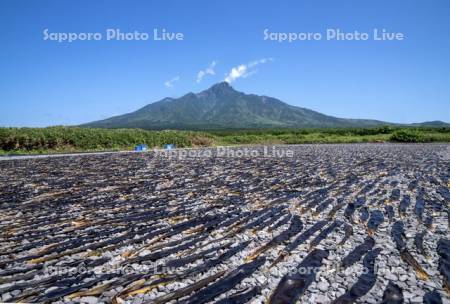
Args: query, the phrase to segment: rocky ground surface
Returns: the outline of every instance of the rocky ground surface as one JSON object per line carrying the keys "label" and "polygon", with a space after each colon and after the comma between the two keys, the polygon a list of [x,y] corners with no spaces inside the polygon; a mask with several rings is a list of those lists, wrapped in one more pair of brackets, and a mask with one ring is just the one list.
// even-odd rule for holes
{"label": "rocky ground surface", "polygon": [[45,158],[0,161],[0,302],[111,303],[406,303],[449,303],[450,256],[449,211],[450,146],[436,144],[414,145],[367,144],[363,145],[314,145],[234,148],[225,152],[212,149],[176,150],[168,154],[154,152],[69,156]]}

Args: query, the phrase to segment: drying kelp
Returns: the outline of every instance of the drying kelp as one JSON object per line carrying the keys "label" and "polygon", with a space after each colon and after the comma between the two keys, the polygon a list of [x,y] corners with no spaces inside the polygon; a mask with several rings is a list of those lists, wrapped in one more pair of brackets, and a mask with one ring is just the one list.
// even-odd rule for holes
{"label": "drying kelp", "polygon": [[271,266],[273,266],[280,262],[301,244],[305,242],[313,235],[318,231],[322,229],[327,223],[327,221],[320,221],[315,224],[302,233],[284,248],[280,253],[276,260],[273,262]]}
{"label": "drying kelp", "polygon": [[442,304],[442,298],[440,294],[435,290],[434,291],[430,291],[426,293],[425,294],[423,297],[423,303],[426,304]]}
{"label": "drying kelp", "polygon": [[339,245],[343,245],[353,234],[353,227],[351,225],[347,224],[345,224],[343,228],[344,232],[344,236],[340,242]]}
{"label": "drying kelp", "polygon": [[343,204],[338,202],[334,207],[333,205],[333,207],[328,214],[328,217],[330,220],[334,220],[335,217],[337,212],[342,208],[343,208],[344,205]]}
{"label": "drying kelp", "polygon": [[404,299],[402,290],[399,286],[395,284],[390,281],[387,286],[383,294],[382,302],[380,303],[385,304],[400,304],[404,303]]}
{"label": "drying kelp", "polygon": [[387,205],[383,208],[385,208],[385,211],[387,216],[390,222],[391,221],[393,220],[395,216],[394,209],[392,205]]}
{"label": "drying kelp", "polygon": [[440,258],[439,261],[439,270],[443,277],[443,285],[447,293],[450,293],[450,241],[446,239],[440,239],[438,243],[437,250],[437,252]]}
{"label": "drying kelp", "polygon": [[[296,268],[297,270],[294,274],[290,274],[283,277],[276,288],[272,295],[270,296],[269,303],[275,304],[280,303],[295,303],[309,286],[315,279],[315,269],[322,265],[322,260],[328,256],[328,252],[320,249],[316,249],[309,254],[304,259]],[[308,270],[310,271],[300,271],[304,269]]]}
{"label": "drying kelp", "polygon": [[369,236],[365,239],[363,243],[354,248],[348,255],[344,257],[341,263],[341,265],[345,268],[349,267],[360,260],[365,254],[371,250],[375,244],[375,242],[373,238]]}
{"label": "drying kelp", "polygon": [[317,215],[324,211],[332,202],[333,204],[334,199],[330,198],[324,201],[315,208],[314,214]]}
{"label": "drying kelp", "polygon": [[289,227],[278,235],[273,238],[273,239],[266,244],[257,249],[246,258],[247,261],[250,261],[254,259],[267,250],[276,246],[283,242],[284,242],[288,240],[292,237],[299,233],[302,229],[303,228],[303,224],[299,216],[294,216],[292,219]]}
{"label": "drying kelp", "polygon": [[[189,269],[179,274],[164,275],[164,273],[145,275],[137,277],[132,277],[132,280],[127,280],[127,283],[133,285],[131,287],[126,289],[114,297],[117,298],[124,298],[133,294],[144,293],[156,288],[156,287],[165,285],[171,282],[189,277],[204,272],[213,267],[228,260],[230,258],[241,251],[248,246],[249,242],[245,242],[243,243],[231,248],[219,256],[206,261],[205,263]],[[208,277],[198,282],[190,287],[189,286],[180,290],[166,295],[167,298],[176,299],[195,290],[202,288],[224,274],[226,273],[222,271],[220,275],[216,274]],[[137,286],[132,283],[134,282],[141,282]],[[145,281],[151,278],[157,278],[153,280]],[[163,278],[158,278],[161,274]]]}
{"label": "drying kelp", "polygon": [[[390,200],[394,201],[398,201],[400,198],[400,193],[401,195],[400,189],[396,188],[391,191]],[[398,181],[393,181],[393,183],[391,183],[391,187],[392,186],[396,187],[394,186],[398,185]]]}
{"label": "drying kelp", "polygon": [[241,304],[246,303],[261,292],[261,288],[259,286],[255,286],[255,287],[246,289],[238,292],[228,297],[223,299],[216,302],[216,304]]}
{"label": "drying kelp", "polygon": [[379,210],[374,210],[370,212],[370,216],[369,220],[367,224],[368,232],[369,235],[373,235],[374,233],[377,229],[380,224],[384,221],[384,217],[382,212]]}
{"label": "drying kelp", "polygon": [[396,221],[393,225],[391,231],[391,235],[395,243],[398,250],[401,251],[405,248],[406,248],[406,244],[404,240],[405,235],[404,230],[404,223],[401,221]]}
{"label": "drying kelp", "polygon": [[[402,288],[406,300],[419,301],[428,290],[436,289],[445,302],[449,297],[442,280],[446,265],[436,249],[439,239],[448,235],[448,165],[437,157],[437,151],[447,147],[440,145],[308,145],[287,147],[295,152],[293,158],[225,157],[210,149],[211,157],[170,159],[157,153],[119,153],[0,161],[0,302],[85,303],[164,303],[190,300],[226,303],[267,302],[276,289],[281,277],[300,264],[309,249],[324,248],[331,253],[317,274],[317,284],[300,286],[300,292],[317,302],[330,303],[359,281],[359,295],[371,284],[361,285],[361,280],[371,283],[372,277],[349,277],[350,265],[362,264],[377,243],[384,250],[376,257],[379,268],[376,285],[356,301],[366,302],[381,301],[384,293],[386,301],[393,301],[394,288],[385,288],[388,281]],[[419,272],[422,264],[430,273],[429,282],[421,282],[410,275],[411,271]],[[252,263],[265,258],[269,261],[253,269],[246,268]],[[369,225],[372,229],[373,239],[365,235]],[[388,221],[380,222],[379,210]],[[410,254],[406,245],[415,242]],[[248,147],[262,152],[265,147]],[[232,271],[241,269],[245,277]],[[207,149],[191,150],[203,153]]]}
{"label": "drying kelp", "polygon": [[352,222],[353,224],[353,215],[355,212],[357,208],[357,206],[356,204],[352,202],[353,203],[348,203],[347,206],[344,211],[344,215],[348,221]]}
{"label": "drying kelp", "polygon": [[186,287],[179,289],[172,293],[162,296],[151,301],[150,303],[160,304],[169,302],[169,301],[178,299],[184,296],[186,296],[206,286],[217,279],[221,277],[225,274],[225,271],[220,271],[214,274]]}
{"label": "drying kelp", "polygon": [[407,195],[405,195],[402,199],[399,204],[398,211],[401,216],[405,216],[407,210],[410,205],[411,201],[409,196]]}
{"label": "drying kelp", "polygon": [[406,246],[406,242],[404,240],[405,235],[404,230],[404,225],[402,221],[398,221],[394,223],[391,231],[391,235],[393,240],[394,241],[399,252],[402,260],[413,268],[416,273],[417,277],[422,280],[429,280],[429,276],[422,267],[417,261],[411,254],[408,250]]}
{"label": "drying kelp", "polygon": [[369,212],[367,207],[362,207],[359,211],[359,222],[364,223],[368,220],[369,216]]}
{"label": "drying kelp", "polygon": [[233,287],[244,279],[249,276],[265,262],[265,258],[263,257],[251,262],[244,264],[237,269],[233,271],[225,277],[210,285],[204,289],[198,292],[186,300],[178,303],[205,303],[223,293],[227,291],[232,289]]}
{"label": "drying kelp", "polygon": [[376,281],[377,275],[375,272],[375,261],[381,250],[378,248],[368,252],[364,257],[363,264],[366,270],[358,279],[356,283],[346,292],[335,300],[333,303],[338,304],[349,303],[353,303],[368,292],[374,285]]}
{"label": "drying kelp", "polygon": [[432,230],[433,228],[433,217],[430,213],[430,215],[426,216],[423,222],[424,226],[429,229]]}
{"label": "drying kelp", "polygon": [[189,255],[183,257],[179,257],[176,259],[170,260],[165,263],[164,267],[169,267],[173,268],[180,267],[184,266],[205,257],[209,257],[212,254],[216,252],[230,247],[232,243],[225,243],[224,245],[216,247],[214,247]]}
{"label": "drying kelp", "polygon": [[336,229],[340,227],[343,223],[344,222],[340,221],[336,220],[322,231],[320,232],[318,236],[311,241],[310,245],[310,249],[312,249],[316,246],[332,232]]}
{"label": "drying kelp", "polygon": [[424,207],[425,209],[425,203],[424,199],[420,196],[418,196],[417,198],[416,196],[416,201],[414,209],[414,211],[419,221],[422,221],[423,217]]}
{"label": "drying kelp", "polygon": [[426,231],[422,231],[422,232],[416,234],[414,238],[414,243],[418,253],[422,254],[425,258],[428,258],[428,255],[425,250],[423,245],[424,237],[426,233]]}
{"label": "drying kelp", "polygon": [[272,225],[270,226],[268,230],[271,231],[277,230],[278,228],[286,224],[291,220],[292,216],[292,214],[290,213],[288,213],[278,221]]}

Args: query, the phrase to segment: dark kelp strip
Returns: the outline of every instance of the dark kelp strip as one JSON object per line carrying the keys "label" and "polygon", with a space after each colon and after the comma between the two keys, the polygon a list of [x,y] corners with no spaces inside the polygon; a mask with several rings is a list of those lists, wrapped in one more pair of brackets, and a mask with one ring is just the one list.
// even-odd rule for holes
{"label": "dark kelp strip", "polygon": [[342,205],[342,203],[338,201],[338,203],[334,206],[333,207],[328,214],[327,218],[328,217],[331,221],[332,220],[334,219],[336,214],[344,205],[343,203]]}
{"label": "dark kelp strip", "polygon": [[270,232],[277,229],[282,226],[288,223],[291,219],[293,214],[289,213],[286,215],[277,222],[273,224],[273,225],[269,227],[268,231]]}
{"label": "dark kelp strip", "polygon": [[406,246],[406,244],[403,238],[404,238],[404,225],[402,221],[396,221],[393,225],[391,231],[391,235],[396,246],[399,251],[403,250]]}
{"label": "dark kelp strip", "polygon": [[327,221],[319,221],[305,231],[296,238],[283,249],[277,258],[271,265],[272,268],[275,265],[280,262],[287,256],[296,248],[300,245],[305,242],[313,235],[318,231],[322,229],[327,223]]}
{"label": "dark kelp strip", "polygon": [[[270,297],[268,303],[273,304],[283,304],[296,303],[309,286],[316,278],[316,274],[315,270],[320,267],[321,267],[323,259],[328,257],[329,254],[327,250],[315,249],[305,257],[303,261],[296,267],[297,271],[293,274],[289,274],[284,276]],[[309,271],[300,271],[305,269]]]}
{"label": "dark kelp strip", "polygon": [[311,241],[310,246],[310,250],[314,248],[316,246],[324,239],[333,231],[338,228],[344,223],[341,221],[335,220],[337,221],[335,221],[322,231],[320,232],[318,236]]}
{"label": "dark kelp strip", "polygon": [[368,208],[364,206],[365,207],[360,208],[359,213],[359,222],[362,223],[366,223],[369,217],[369,213]]}
{"label": "dark kelp strip", "polygon": [[281,206],[273,207],[270,211],[266,216],[265,219],[254,225],[253,229],[254,231],[258,231],[270,226],[274,223],[275,223],[286,207],[287,206],[283,205]]}
{"label": "dark kelp strip", "polygon": [[382,212],[379,210],[374,210],[370,212],[370,216],[369,220],[367,224],[368,232],[369,235],[373,235],[374,233],[377,229],[380,224],[384,221],[384,217]]}
{"label": "dark kelp strip", "polygon": [[356,209],[356,207],[355,203],[351,202],[352,203],[348,203],[345,210],[344,211],[344,216],[349,222],[354,223],[353,216],[354,213]]}
{"label": "dark kelp strip", "polygon": [[450,294],[450,240],[444,239],[443,238],[438,241],[437,252],[440,258],[439,259],[439,269],[443,277],[443,286],[447,293]]}
{"label": "dark kelp strip", "polygon": [[266,258],[262,257],[248,263],[244,264],[240,266],[225,277],[212,284],[201,290],[187,299],[178,303],[200,304],[208,302],[212,300],[219,295],[224,293],[232,289],[244,279],[252,275],[258,268],[264,264]]}
{"label": "dark kelp strip", "polygon": [[424,224],[425,227],[431,230],[433,229],[433,217],[430,213],[429,215],[425,217]]}
{"label": "dark kelp strip", "polygon": [[416,196],[416,201],[414,211],[420,223],[421,221],[422,223],[424,209],[425,207],[425,202],[422,197],[418,196],[417,198]]}
{"label": "dark kelp strip", "polygon": [[351,266],[360,260],[365,254],[371,250],[375,244],[375,242],[373,238],[369,236],[364,240],[364,242],[363,243],[357,246],[345,257],[343,259],[341,263],[342,267],[346,268]]}
{"label": "dark kelp strip", "polygon": [[417,261],[411,254],[408,250],[405,243],[404,238],[404,225],[402,221],[397,221],[392,225],[391,235],[394,241],[402,259],[402,260],[413,268],[418,278],[422,280],[428,280],[429,276]]}
{"label": "dark kelp strip", "polygon": [[394,219],[395,215],[394,210],[392,205],[385,205],[385,213],[386,213],[389,220],[390,221],[392,221]]}
{"label": "dark kelp strip", "polygon": [[340,242],[339,245],[343,245],[353,234],[353,227],[350,225],[346,223],[344,225],[343,231],[344,229],[344,236]]}
{"label": "dark kelp strip", "polygon": [[424,294],[423,301],[424,304],[443,304],[441,296],[436,290],[433,291],[428,291],[428,292]]}
{"label": "dark kelp strip", "polygon": [[314,215],[318,215],[319,214],[327,208],[334,200],[330,198],[331,199],[327,199],[319,205],[317,206],[314,212]]}
{"label": "dark kelp strip", "polygon": [[276,246],[289,239],[299,233],[303,228],[303,224],[299,216],[295,215],[292,219],[289,227],[285,230],[276,236],[270,241],[266,244],[258,248],[246,258],[246,261],[250,261],[254,259],[267,250]]}
{"label": "dark kelp strip", "polygon": [[168,261],[165,263],[165,267],[169,267],[171,268],[178,267],[182,267],[195,261],[201,259],[206,258],[211,254],[223,249],[231,247],[231,243],[227,243],[225,244],[217,247],[213,247],[209,249],[204,250],[197,253],[182,257]]}
{"label": "dark kelp strip", "polygon": [[335,304],[344,304],[353,303],[361,297],[365,295],[374,285],[376,281],[377,275],[375,272],[375,261],[378,255],[382,249],[378,248],[367,253],[364,258],[363,263],[366,270],[358,279],[356,283],[345,293],[332,302]]}
{"label": "dark kelp strip", "polygon": [[423,242],[426,231],[422,231],[422,232],[416,234],[414,238],[414,243],[418,253],[422,254],[425,258],[428,258],[428,255],[425,250],[423,246]]}
{"label": "dark kelp strip", "polygon": [[411,201],[409,196],[408,195],[404,195],[399,205],[398,210],[400,216],[405,216],[406,214],[407,209],[410,205]]}
{"label": "dark kelp strip", "polygon": [[401,288],[397,285],[391,281],[390,280],[383,294],[382,300],[381,304],[400,304],[404,303],[403,293]]}
{"label": "dark kelp strip", "polygon": [[203,288],[212,282],[219,278],[225,274],[225,271],[220,271],[212,275],[192,284],[183,288],[181,288],[175,291],[162,296],[148,302],[143,302],[150,304],[150,303],[159,304],[167,303],[167,302],[178,299],[200,289]]}
{"label": "dark kelp strip", "polygon": [[394,201],[398,201],[400,198],[400,189],[396,188],[391,191],[390,199]]}
{"label": "dark kelp strip", "polygon": [[[351,213],[349,217],[353,220],[354,212],[362,207],[366,204],[366,200],[365,197],[361,196],[358,196],[355,201],[352,203],[350,204],[353,204],[352,209],[351,207],[350,213]],[[346,216],[347,209],[344,213],[344,216]]]}
{"label": "dark kelp strip", "polygon": [[[147,292],[159,286],[167,284],[173,281],[182,279],[186,278],[190,276],[194,276],[200,273],[205,272],[211,268],[216,266],[222,263],[230,258],[242,250],[247,247],[250,241],[248,241],[231,248],[227,251],[219,256],[213,259],[209,260],[202,264],[198,266],[191,268],[180,274],[168,275],[163,274],[165,277],[147,282],[144,281],[155,276],[155,274],[146,275],[137,277],[138,278],[134,277],[126,282],[128,284],[133,286],[127,288],[118,294],[113,298],[113,303],[118,303],[120,299],[136,294],[143,293]],[[141,282],[141,283],[134,285],[133,282]]]}
{"label": "dark kelp strip", "polygon": [[252,299],[252,298],[261,293],[261,287],[257,286],[254,287],[250,289],[248,288],[241,291],[239,291],[232,295],[228,297],[218,301],[214,304],[242,304],[246,303]]}

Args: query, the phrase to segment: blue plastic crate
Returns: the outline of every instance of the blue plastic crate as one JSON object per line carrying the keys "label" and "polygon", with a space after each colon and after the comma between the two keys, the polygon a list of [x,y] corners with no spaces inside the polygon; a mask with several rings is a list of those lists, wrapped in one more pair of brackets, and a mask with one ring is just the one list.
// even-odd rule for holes
{"label": "blue plastic crate", "polygon": [[165,144],[164,147],[164,149],[168,150],[175,149],[176,148],[175,144]]}
{"label": "blue plastic crate", "polygon": [[148,146],[144,144],[139,144],[135,146],[135,151],[146,151],[148,150]]}

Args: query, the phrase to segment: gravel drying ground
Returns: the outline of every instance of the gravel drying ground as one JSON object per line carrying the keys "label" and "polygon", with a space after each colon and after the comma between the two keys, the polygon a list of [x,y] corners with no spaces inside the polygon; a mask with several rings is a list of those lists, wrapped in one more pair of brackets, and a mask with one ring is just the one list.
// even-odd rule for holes
{"label": "gravel drying ground", "polygon": [[231,148],[225,152],[213,149],[179,150],[168,152],[93,154],[42,158],[0,160],[0,302],[83,303],[408,303],[450,303],[450,297],[450,190],[450,145],[430,144],[418,145],[366,144],[362,145],[310,145]]}

